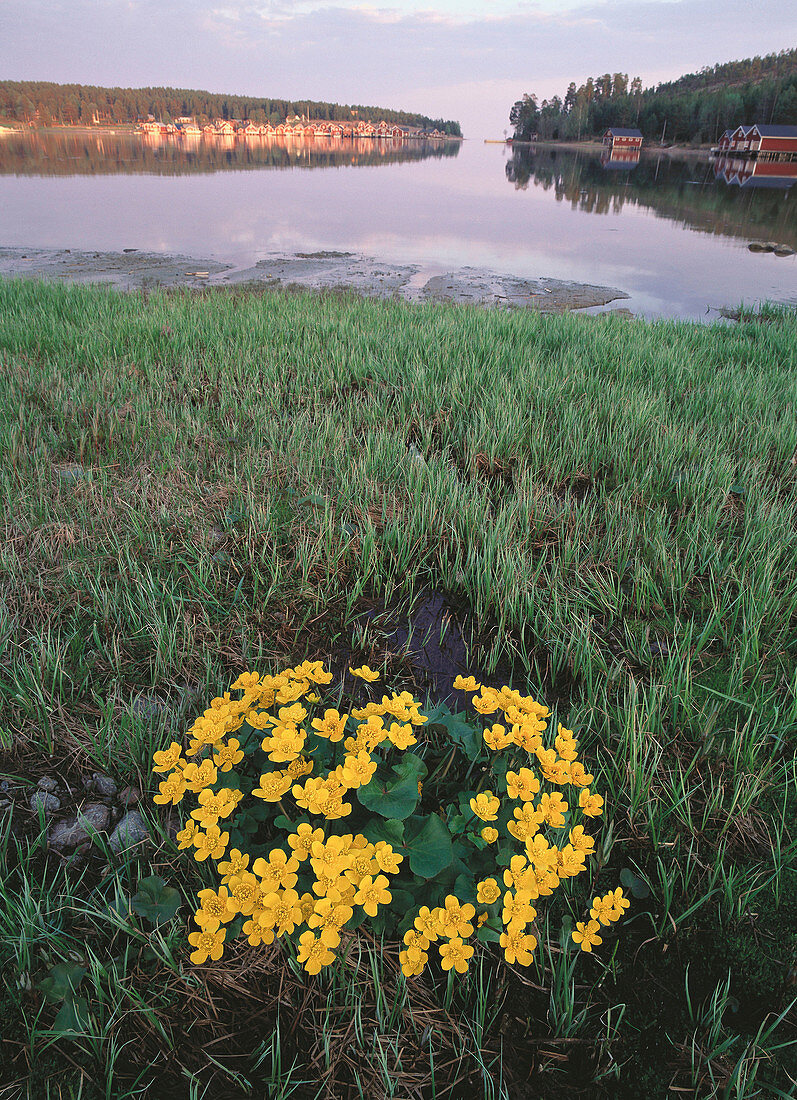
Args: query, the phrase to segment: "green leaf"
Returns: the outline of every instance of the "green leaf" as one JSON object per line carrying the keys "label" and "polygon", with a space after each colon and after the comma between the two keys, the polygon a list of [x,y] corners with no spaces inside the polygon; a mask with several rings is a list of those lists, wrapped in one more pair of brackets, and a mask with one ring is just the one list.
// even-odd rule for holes
{"label": "green leaf", "polygon": [[65,1037],[75,1036],[86,1032],[88,1025],[88,1007],[86,999],[82,997],[74,998],[70,996],[62,1005],[56,1017],[51,1030],[52,1033]]}
{"label": "green leaf", "polygon": [[38,988],[44,995],[47,1000],[56,1002],[63,1000],[68,997],[72,997],[86,973],[86,968],[77,964],[58,964],[50,970],[49,975],[38,984]]}
{"label": "green leaf", "polygon": [[635,898],[640,899],[647,898],[650,894],[650,890],[646,882],[632,871],[631,869],[626,867],[621,870],[620,877],[621,884],[627,889],[629,889]]}
{"label": "green leaf", "polygon": [[453,856],[451,836],[444,822],[437,815],[430,815],[415,836],[407,841],[406,846],[409,853],[409,864],[412,872],[426,879],[433,878],[452,862]]}
{"label": "green leaf", "polygon": [[504,929],[501,919],[497,916],[491,916],[477,931],[476,935],[478,940],[483,943],[494,942],[499,942],[501,933]]}
{"label": "green leaf", "polygon": [[404,845],[404,822],[396,819],[378,820],[369,821],[362,829],[362,832],[371,843],[376,843],[381,840],[387,842],[396,850],[402,850]]}
{"label": "green leaf", "polygon": [[421,758],[411,753],[404,753],[400,762],[391,769],[397,778],[386,782],[374,776],[369,784],[357,789],[357,796],[361,805],[383,817],[404,820],[413,812],[419,800],[418,782],[427,774],[427,767]]}
{"label": "green leaf", "polygon": [[179,892],[172,887],[166,885],[165,881],[159,876],[151,876],[139,881],[139,887],[138,891],[131,900],[131,905],[134,911],[140,916],[154,924],[169,920],[174,916],[181,904],[181,898]]}

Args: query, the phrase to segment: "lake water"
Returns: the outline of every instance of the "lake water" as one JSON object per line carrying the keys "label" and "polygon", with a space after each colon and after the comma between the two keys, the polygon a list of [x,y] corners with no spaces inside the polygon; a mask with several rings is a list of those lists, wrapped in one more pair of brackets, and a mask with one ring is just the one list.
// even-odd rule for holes
{"label": "lake water", "polygon": [[543,277],[619,287],[630,299],[612,303],[648,317],[717,318],[716,308],[774,300],[797,305],[797,256],[751,251],[759,241],[797,248],[797,175],[775,181],[739,178],[732,165],[650,151],[636,163],[602,163],[600,155],[541,146],[535,149],[474,142],[341,140],[144,139],[140,136],[54,133],[0,137],[0,247],[114,250],[129,248],[219,261],[244,269],[275,253],[343,250],[397,264],[415,264],[432,275],[467,266],[534,279]]}

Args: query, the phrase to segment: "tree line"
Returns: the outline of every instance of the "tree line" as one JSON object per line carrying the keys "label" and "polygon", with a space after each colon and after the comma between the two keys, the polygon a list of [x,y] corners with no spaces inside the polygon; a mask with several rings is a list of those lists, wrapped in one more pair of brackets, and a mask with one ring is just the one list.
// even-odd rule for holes
{"label": "tree line", "polygon": [[151,117],[167,123],[179,117],[192,117],[202,126],[216,119],[248,119],[260,124],[283,122],[291,116],[340,121],[363,120],[388,122],[438,130],[455,137],[462,137],[458,121],[431,118],[418,113],[368,106],[215,94],[206,91],[157,87],[135,89],[33,81],[6,81],[0,81],[0,118],[33,126],[133,124]]}
{"label": "tree line", "polygon": [[640,78],[617,73],[588,78],[580,87],[571,81],[564,96],[540,101],[536,95],[527,93],[512,106],[509,117],[516,140],[528,140],[535,134],[542,140],[580,140],[602,135],[610,127],[638,128],[647,140],[700,144],[716,142],[725,129],[752,122],[797,125],[797,48],[767,55],[708,67],[673,81],[644,89]]}

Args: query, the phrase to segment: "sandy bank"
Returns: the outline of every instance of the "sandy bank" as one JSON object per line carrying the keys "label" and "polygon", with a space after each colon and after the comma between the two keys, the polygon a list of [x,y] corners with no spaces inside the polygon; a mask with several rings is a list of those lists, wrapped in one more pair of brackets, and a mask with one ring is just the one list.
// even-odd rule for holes
{"label": "sandy bank", "polygon": [[248,268],[235,268],[225,264],[183,256],[155,254],[132,249],[119,252],[97,252],[73,250],[0,248],[0,275],[85,283],[102,282],[124,289],[246,285],[299,286],[311,289],[347,289],[368,297],[399,298],[409,301],[444,301],[510,307],[535,308],[547,313],[601,306],[630,296],[620,289],[545,278],[531,280],[478,268],[465,267],[441,272],[415,265],[392,264],[348,252],[323,251],[314,253],[275,254]]}

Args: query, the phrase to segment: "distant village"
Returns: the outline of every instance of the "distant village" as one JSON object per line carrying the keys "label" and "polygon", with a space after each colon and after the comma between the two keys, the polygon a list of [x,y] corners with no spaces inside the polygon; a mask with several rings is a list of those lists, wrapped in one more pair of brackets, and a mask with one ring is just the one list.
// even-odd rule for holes
{"label": "distant village", "polygon": [[150,136],[231,137],[288,137],[304,139],[313,139],[317,137],[342,138],[408,139],[412,138],[435,139],[447,139],[451,136],[436,129],[429,130],[409,125],[358,120],[344,122],[327,120],[309,120],[298,116],[275,125],[271,123],[259,124],[249,120],[227,120],[219,119],[203,127],[199,126],[193,118],[184,117],[176,118],[173,123],[164,123],[152,119],[139,123],[137,132]]}

